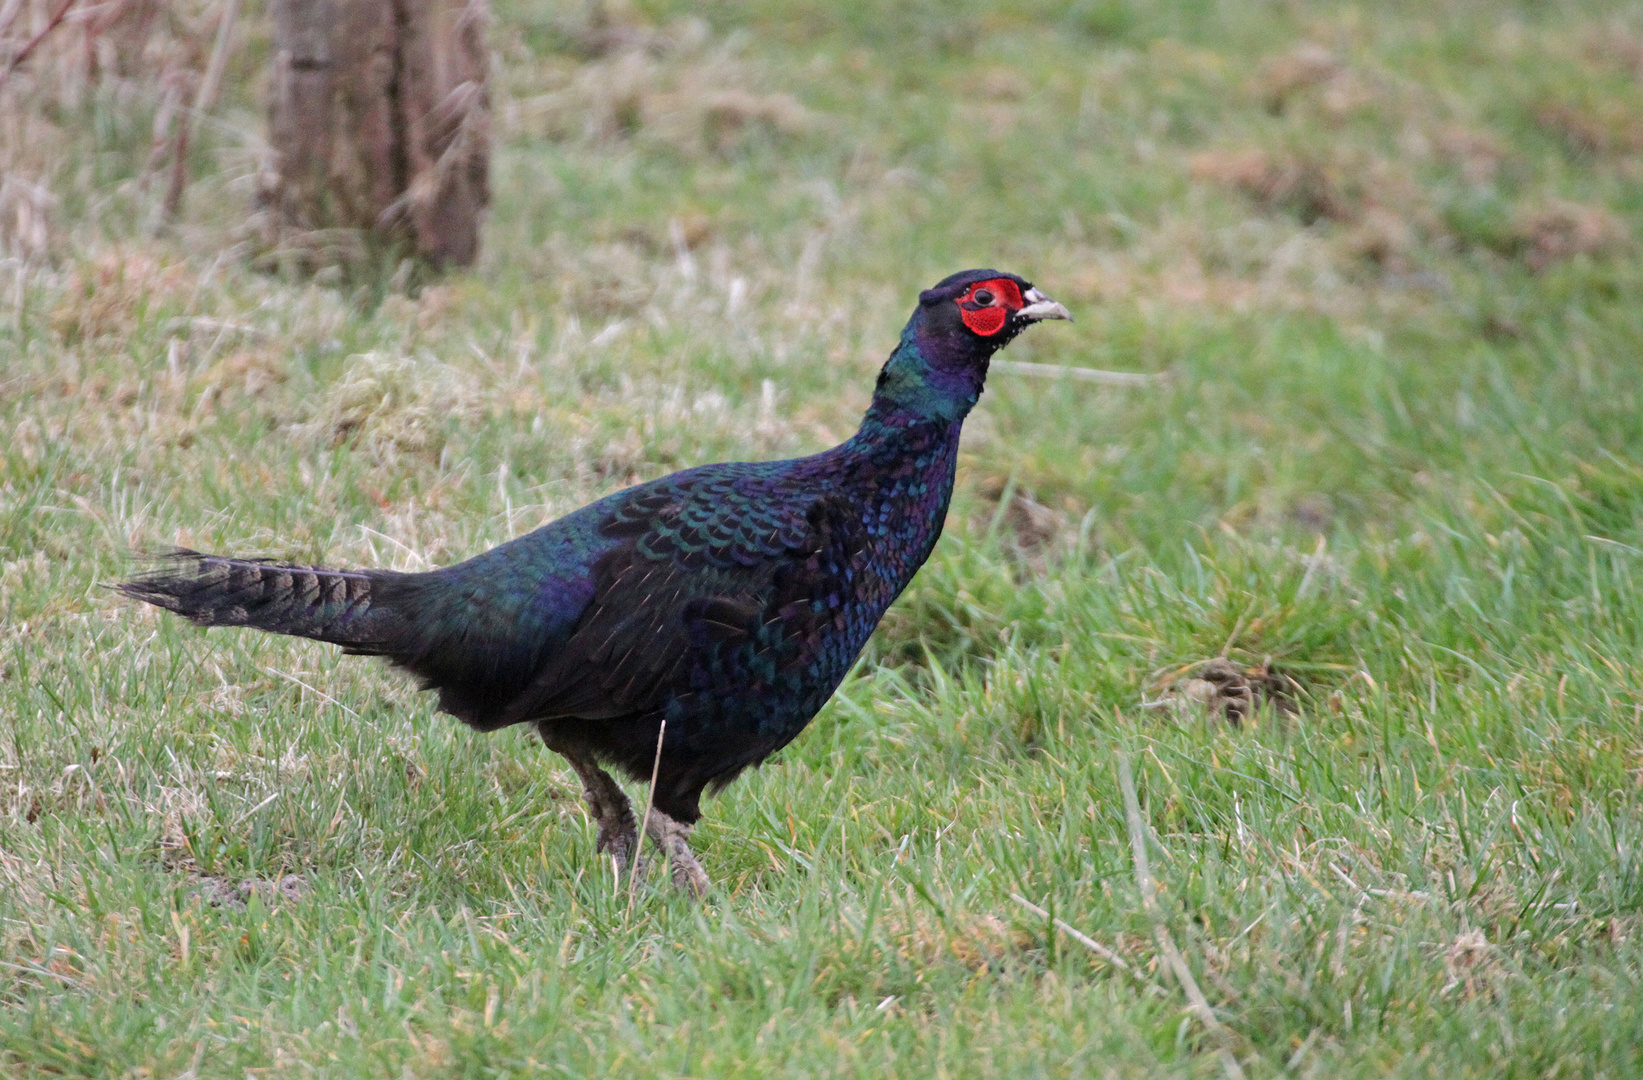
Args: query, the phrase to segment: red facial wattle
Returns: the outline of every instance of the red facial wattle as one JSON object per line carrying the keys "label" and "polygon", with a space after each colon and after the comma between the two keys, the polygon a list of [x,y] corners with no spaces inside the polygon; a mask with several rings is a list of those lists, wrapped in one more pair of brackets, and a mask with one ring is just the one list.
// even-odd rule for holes
{"label": "red facial wattle", "polygon": [[979,336],[990,337],[1002,331],[1008,322],[1010,315],[1024,307],[1020,287],[1011,279],[999,278],[972,284],[957,301],[964,325]]}
{"label": "red facial wattle", "polygon": [[981,308],[961,308],[961,317],[965,325],[973,332],[984,337],[996,334],[1004,328],[1008,318],[1007,312],[1001,307],[983,307]]}

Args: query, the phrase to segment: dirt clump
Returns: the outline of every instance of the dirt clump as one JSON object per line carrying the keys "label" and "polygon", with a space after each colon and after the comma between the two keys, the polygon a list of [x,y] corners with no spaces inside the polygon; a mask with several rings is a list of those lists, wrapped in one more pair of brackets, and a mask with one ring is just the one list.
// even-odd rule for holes
{"label": "dirt clump", "polygon": [[1271,152],[1257,147],[1222,151],[1207,151],[1194,156],[1190,165],[1192,178],[1212,182],[1240,190],[1265,210],[1282,210],[1293,214],[1305,225],[1319,220],[1346,221],[1356,217],[1354,201],[1346,190],[1339,170],[1321,159],[1307,155]]}
{"label": "dirt clump", "polygon": [[1580,255],[1596,256],[1616,251],[1628,245],[1631,238],[1625,223],[1604,207],[1561,200],[1554,200],[1520,213],[1513,225],[1512,234],[1522,247],[1522,257],[1530,269],[1538,273],[1555,264]]}
{"label": "dirt clump", "polygon": [[311,890],[307,883],[300,875],[288,874],[275,879],[249,878],[236,883],[217,877],[203,877],[195,892],[207,905],[232,910],[244,910],[253,896],[260,896],[265,904],[284,902],[294,903],[302,900]]}
{"label": "dirt clump", "polygon": [[1298,686],[1293,680],[1264,663],[1255,667],[1247,667],[1222,656],[1170,669],[1155,684],[1165,689],[1161,699],[1149,704],[1174,707],[1178,712],[1199,712],[1215,719],[1224,719],[1236,725],[1265,705],[1280,713],[1295,713]]}

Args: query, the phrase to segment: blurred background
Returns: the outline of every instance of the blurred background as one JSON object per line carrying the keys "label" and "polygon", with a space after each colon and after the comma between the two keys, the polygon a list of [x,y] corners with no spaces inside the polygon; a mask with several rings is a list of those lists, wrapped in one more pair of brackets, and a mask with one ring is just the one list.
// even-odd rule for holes
{"label": "blurred background", "polygon": [[[1537,448],[1582,459],[1630,440],[1639,410],[1629,373],[1638,342],[1635,219],[1643,202],[1643,30],[1627,5],[1146,4],[1093,0],[1069,4],[497,3],[487,19],[494,195],[475,268],[425,280],[392,263],[297,274],[269,244],[257,176],[269,170],[270,16],[260,3],[239,5],[214,86],[202,95],[225,4],[120,0],[75,7],[0,89],[0,277],[13,454],[38,455],[47,443],[130,454],[132,426],[173,425],[178,439],[231,443],[256,432],[298,430],[375,449],[388,501],[401,474],[429,465],[521,491],[574,477],[569,497],[728,453],[807,453],[848,434],[917,291],[952,270],[981,264],[1020,272],[1075,309],[1075,329],[1029,336],[1015,359],[1181,375],[1167,386],[1124,391],[996,378],[966,442],[966,488],[985,501],[1012,487],[1030,536],[1079,525],[1111,549],[1221,522],[1276,534],[1399,528],[1411,498],[1444,478],[1529,471]],[[62,0],[16,0],[4,7],[10,49],[45,27]],[[439,560],[472,546],[439,544],[440,527],[414,545]],[[307,516],[275,530],[290,545],[324,525]],[[210,459],[210,450],[155,444],[146,453]],[[364,387],[403,385],[392,404]]]}

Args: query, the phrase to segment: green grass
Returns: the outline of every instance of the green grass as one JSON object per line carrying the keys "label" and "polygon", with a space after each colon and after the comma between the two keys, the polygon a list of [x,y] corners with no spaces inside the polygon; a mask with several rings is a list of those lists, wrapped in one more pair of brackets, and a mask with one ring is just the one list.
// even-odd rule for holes
{"label": "green grass", "polygon": [[[18,72],[0,164],[51,191],[50,244],[0,264],[0,1070],[12,1075],[964,1076],[1223,1076],[1227,1050],[1248,1076],[1643,1076],[1643,258],[1643,21],[1624,3],[1295,4],[657,2],[616,11],[652,43],[644,56],[590,55],[583,8],[496,4],[497,195],[481,265],[419,293],[256,274],[239,246],[266,36],[254,10],[220,117],[202,131],[186,218],[166,237],[146,233],[162,185],[140,183],[159,89],[137,77],[70,92]],[[110,595],[133,553],[173,545],[408,569],[458,560],[628,483],[708,460],[810,453],[849,433],[918,289],[971,264],[1022,272],[1076,314],[1011,346],[1011,359],[1173,373],[1144,389],[995,378],[969,426],[948,534],[837,696],[793,747],[710,802],[695,844],[717,887],[699,908],[668,889],[618,890],[597,858],[572,773],[517,731],[475,736],[383,668],[307,643],[191,628]],[[1176,677],[1218,655],[1281,675],[1290,692],[1235,727],[1192,704]],[[301,898],[214,907],[201,887],[294,874]],[[1158,906],[1144,903],[1118,774],[1132,765]],[[1161,956],[1155,913],[1222,1025],[1208,1031]],[[1011,898],[1015,893],[1120,954],[1126,974]]]}

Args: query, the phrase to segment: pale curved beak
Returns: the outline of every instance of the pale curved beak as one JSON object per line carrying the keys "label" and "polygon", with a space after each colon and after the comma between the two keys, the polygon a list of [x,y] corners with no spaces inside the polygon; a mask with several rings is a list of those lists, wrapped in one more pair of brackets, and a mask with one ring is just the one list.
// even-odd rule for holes
{"label": "pale curved beak", "polygon": [[1017,317],[1026,321],[1038,321],[1052,319],[1072,321],[1072,317],[1067,309],[1061,304],[1051,299],[1035,288],[1030,288],[1023,296],[1026,305],[1017,312]]}

